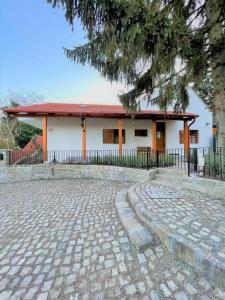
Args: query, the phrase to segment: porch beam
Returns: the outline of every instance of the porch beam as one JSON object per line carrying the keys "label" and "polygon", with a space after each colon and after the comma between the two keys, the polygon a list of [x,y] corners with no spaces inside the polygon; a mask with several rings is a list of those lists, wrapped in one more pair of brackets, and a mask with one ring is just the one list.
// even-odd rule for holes
{"label": "porch beam", "polygon": [[185,159],[189,158],[188,157],[189,145],[189,132],[188,121],[186,120],[184,120],[184,149]]}
{"label": "porch beam", "polygon": [[118,147],[119,145],[119,155],[122,156],[123,144],[123,138],[122,133],[123,125],[123,121],[124,120],[120,119],[119,118],[118,123],[119,139],[118,143],[119,141]]}
{"label": "porch beam", "polygon": [[42,117],[42,144],[44,145],[42,145],[43,161],[46,162],[47,160],[47,115],[46,115]]}
{"label": "porch beam", "polygon": [[156,120],[152,120],[152,153],[155,153],[157,149],[156,133]]}
{"label": "porch beam", "polygon": [[86,159],[86,119],[84,118],[82,118],[82,160],[85,161]]}

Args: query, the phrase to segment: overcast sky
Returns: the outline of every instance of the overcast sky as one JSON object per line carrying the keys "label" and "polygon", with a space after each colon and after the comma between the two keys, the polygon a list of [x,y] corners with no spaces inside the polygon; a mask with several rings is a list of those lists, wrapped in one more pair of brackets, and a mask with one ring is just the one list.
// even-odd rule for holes
{"label": "overcast sky", "polygon": [[22,92],[32,92],[44,95],[47,102],[106,103],[118,104],[118,100],[117,95],[126,89],[120,85],[114,84],[112,85],[100,76],[97,71],[87,66],[77,65],[67,59],[63,52],[62,47],[71,48],[76,45],[82,44],[85,40],[85,34],[80,26],[77,22],[73,32],[65,20],[62,10],[58,9],[53,9],[47,2],[47,0],[1,0],[0,23],[0,97],[4,97],[9,91],[21,93]]}

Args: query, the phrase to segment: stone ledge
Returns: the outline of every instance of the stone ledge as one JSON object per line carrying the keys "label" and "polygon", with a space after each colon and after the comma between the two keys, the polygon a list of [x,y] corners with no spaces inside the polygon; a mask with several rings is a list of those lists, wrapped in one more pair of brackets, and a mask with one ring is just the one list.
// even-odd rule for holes
{"label": "stone ledge", "polygon": [[123,189],[117,193],[115,201],[115,205],[120,218],[120,219],[125,231],[126,231],[131,242],[135,245],[136,249],[140,252],[143,252],[152,245],[154,245],[154,240],[153,236],[138,220],[135,214],[131,208],[130,208],[129,204],[126,199],[127,195],[127,189]]}
{"label": "stone ledge", "polygon": [[214,285],[224,290],[225,288],[225,264],[222,260],[218,260],[215,256],[213,252],[204,251],[204,249],[200,248],[198,245],[191,242],[179,235],[173,232],[169,227],[162,223],[160,218],[156,219],[152,218],[150,214],[148,214],[142,200],[140,199],[135,191],[140,184],[136,184],[129,188],[128,193],[128,203],[132,206],[138,217],[152,232],[158,236],[163,244],[167,247],[169,252],[189,265],[193,267],[198,271],[204,273],[207,278],[212,281]]}
{"label": "stone ledge", "polygon": [[6,183],[15,182],[44,179],[77,179],[81,178],[93,179],[116,180],[128,181],[133,182],[144,182],[155,178],[157,171],[156,169],[148,170],[127,168],[123,167],[92,165],[57,165],[44,164],[40,165],[15,166],[5,167],[1,167],[0,172],[0,183]]}
{"label": "stone ledge", "polygon": [[157,181],[161,182],[166,185],[172,186],[181,189],[189,189],[208,194],[208,195],[219,198],[225,198],[225,181],[222,181],[213,179],[194,176],[192,177],[188,177],[187,175],[187,171],[182,170],[170,169],[159,168],[158,171],[156,178]]}

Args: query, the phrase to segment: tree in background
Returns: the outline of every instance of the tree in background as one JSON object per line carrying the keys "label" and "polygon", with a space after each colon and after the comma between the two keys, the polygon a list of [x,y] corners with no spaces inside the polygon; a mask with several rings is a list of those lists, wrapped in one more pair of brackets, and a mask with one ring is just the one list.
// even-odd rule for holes
{"label": "tree in background", "polygon": [[[129,92],[119,96],[123,105],[130,109],[137,109],[139,101],[145,96],[150,101],[157,102],[162,110],[173,104],[176,111],[184,111],[188,104],[187,86],[192,82],[197,86],[201,85],[206,76],[208,69],[211,68],[213,84],[213,101],[218,126],[219,146],[223,146],[225,139],[225,27],[225,0],[116,0],[46,0],[54,6],[62,6],[67,20],[72,26],[74,18],[79,18],[87,35],[88,42],[82,46],[77,47],[72,50],[65,49],[66,56],[74,62],[83,64],[88,63],[97,69],[103,76],[112,81],[123,80],[128,86],[132,86]],[[157,88],[159,94],[154,98],[154,93]]]}
{"label": "tree in background", "polygon": [[31,125],[21,122],[19,122],[17,127],[16,127],[14,131],[16,144],[21,148],[25,147],[26,145],[34,136],[43,134],[42,133],[42,130]]}
{"label": "tree in background", "polygon": [[[23,148],[31,139],[34,135],[41,134],[42,131],[40,129],[28,124],[23,123],[13,116],[9,116],[1,111],[0,112],[0,148],[13,149],[19,148]],[[36,103],[40,103],[43,102],[44,97],[40,95],[33,93],[20,93],[10,92],[7,96],[1,99],[1,107],[15,107],[21,105],[28,105]]]}
{"label": "tree in background", "polygon": [[213,96],[213,84],[212,80],[211,73],[208,73],[201,83],[195,89],[196,91],[206,104],[207,106],[213,110],[214,109]]}

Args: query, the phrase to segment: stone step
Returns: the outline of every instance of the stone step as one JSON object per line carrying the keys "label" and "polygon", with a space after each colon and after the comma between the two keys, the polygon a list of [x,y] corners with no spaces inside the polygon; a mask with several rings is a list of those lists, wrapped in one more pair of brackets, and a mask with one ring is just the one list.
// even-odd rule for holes
{"label": "stone step", "polygon": [[[155,213],[157,205],[157,201],[152,201],[152,206],[150,207],[147,199],[147,207],[145,203],[147,198],[141,198],[136,191],[143,190],[143,186],[138,183],[132,186],[128,189],[127,198],[129,206],[132,207],[137,216],[146,227],[153,232],[155,238],[159,237],[162,243],[172,255],[194,268],[199,272],[204,274],[208,280],[212,282],[215,287],[219,287],[220,289],[225,290],[225,259],[218,256],[215,251],[216,247],[212,248],[215,250],[208,250],[200,245],[200,242],[193,242],[186,237],[185,233],[178,229],[173,230],[169,227],[170,223],[166,222],[166,216],[165,212],[166,208],[158,209],[158,213]],[[223,210],[225,209],[215,201],[212,204],[211,210],[217,209],[216,204]],[[167,199],[168,204],[176,200],[176,198],[172,199]],[[185,197],[181,202],[188,202]],[[201,217],[200,210],[198,215]],[[154,182],[150,183],[154,186]],[[155,182],[157,187],[158,182]],[[177,198],[179,203],[180,198]],[[171,215],[171,210],[168,211]],[[159,197],[159,204],[161,199]],[[206,208],[207,206],[207,200],[206,202]],[[174,216],[176,216],[175,212]],[[146,194],[146,187],[145,192]]]}
{"label": "stone step", "polygon": [[130,207],[128,202],[127,199],[127,189],[123,189],[117,193],[115,201],[115,205],[120,218],[120,219],[125,231],[126,231],[131,242],[135,245],[136,249],[140,252],[144,252],[147,249],[152,245],[154,245],[154,238],[150,231],[145,228],[138,219],[132,208]]}

